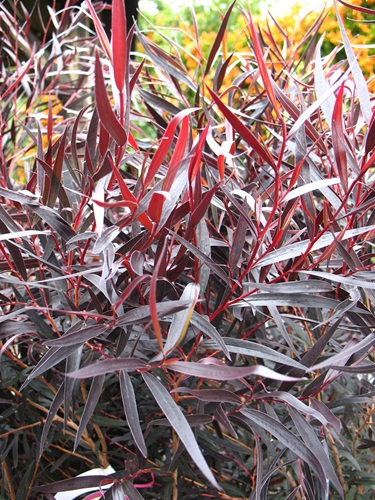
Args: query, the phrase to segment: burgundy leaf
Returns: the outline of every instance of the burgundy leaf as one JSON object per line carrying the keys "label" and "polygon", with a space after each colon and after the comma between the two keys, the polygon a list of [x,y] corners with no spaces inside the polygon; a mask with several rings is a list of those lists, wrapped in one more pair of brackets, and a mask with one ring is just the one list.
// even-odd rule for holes
{"label": "burgundy leaf", "polygon": [[102,390],[105,378],[104,374],[94,377],[91,386],[84,409],[83,413],[81,417],[75,440],[74,446],[74,450],[76,450],[82,435],[95,409],[100,397]]}
{"label": "burgundy leaf", "polygon": [[195,463],[209,482],[217,489],[221,489],[218,484],[201,451],[198,445],[195,437],[184,415],[179,407],[166,389],[159,380],[149,373],[142,373],[143,378],[161,409],[169,421]]}
{"label": "burgundy leaf", "polygon": [[126,71],[127,61],[127,24],[124,0],[112,0],[112,59],[115,83],[121,94],[124,89]]}
{"label": "burgundy leaf", "polygon": [[63,402],[64,396],[64,389],[65,383],[63,382],[58,389],[51,405],[48,412],[43,428],[42,434],[40,439],[39,448],[39,459],[42,455],[44,450],[47,437],[50,428],[52,424],[57,412],[61,406]]}
{"label": "burgundy leaf", "polygon": [[300,379],[280,374],[264,366],[258,365],[242,367],[238,367],[228,366],[223,364],[219,366],[215,365],[190,362],[183,362],[177,361],[165,363],[166,367],[171,370],[188,375],[203,378],[223,381],[236,380],[250,376],[259,376],[281,381],[295,381]]}
{"label": "burgundy leaf", "polygon": [[343,98],[345,87],[343,82],[340,88],[336,100],[332,117],[332,140],[334,153],[340,180],[345,192],[348,190],[348,170],[345,147],[345,140],[346,140],[343,123],[343,109],[342,111]]}
{"label": "burgundy leaf", "polygon": [[55,347],[74,346],[78,344],[82,344],[91,339],[100,335],[109,329],[107,325],[94,325],[80,330],[69,333],[57,339],[50,340],[44,341],[44,344],[51,347]]}
{"label": "burgundy leaf", "polygon": [[140,424],[134,389],[130,377],[126,371],[120,371],[119,377],[120,383],[120,390],[127,422],[135,443],[137,447],[144,457],[147,458],[147,450]]}
{"label": "burgundy leaf", "polygon": [[95,101],[101,123],[110,136],[116,141],[119,146],[124,146],[127,140],[127,136],[125,130],[116,117],[108,98],[100,61],[98,50],[96,50],[95,55]]}
{"label": "burgundy leaf", "polygon": [[314,430],[299,413],[294,408],[290,407],[289,410],[291,416],[301,437],[308,447],[318,459],[323,468],[326,476],[332,483],[340,495],[344,498],[342,487],[338,479],[335,471],[327,455]]}
{"label": "burgundy leaf", "polygon": [[94,364],[85,367],[71,373],[67,374],[67,376],[80,379],[85,379],[90,377],[94,377],[108,373],[111,373],[120,370],[124,370],[130,372],[145,368],[148,366],[146,362],[136,358],[113,358],[99,361]]}
{"label": "burgundy leaf", "polygon": [[185,394],[189,394],[193,396],[202,401],[209,402],[228,402],[234,404],[241,404],[241,398],[235,394],[229,391],[221,389],[201,389],[197,390],[191,389],[187,387],[179,387],[172,390],[172,393],[176,392]]}
{"label": "burgundy leaf", "polygon": [[245,409],[240,412],[248,419],[269,432],[300,458],[309,464],[316,473],[319,480],[324,490],[327,491],[327,479],[325,471],[319,460],[311,450],[296,436],[282,424],[277,420],[262,412],[257,410]]}

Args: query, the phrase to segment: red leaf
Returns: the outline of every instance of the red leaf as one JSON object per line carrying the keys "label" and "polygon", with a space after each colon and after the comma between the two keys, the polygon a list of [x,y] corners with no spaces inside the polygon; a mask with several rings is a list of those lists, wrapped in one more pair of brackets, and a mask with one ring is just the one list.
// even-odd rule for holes
{"label": "red leaf", "polygon": [[167,175],[163,184],[163,190],[169,191],[172,185],[180,165],[180,163],[184,155],[187,140],[188,136],[188,129],[189,121],[187,116],[184,116],[182,119],[181,127],[178,139],[171,159],[169,164],[168,171]]}
{"label": "red leaf", "polygon": [[200,165],[202,154],[204,149],[204,145],[210,126],[208,123],[201,135],[197,144],[194,151],[194,155],[190,163],[189,168],[189,180],[191,184],[197,174]]}
{"label": "red leaf", "polygon": [[221,100],[218,95],[213,92],[208,86],[207,88],[213,100],[225,117],[239,134],[258,154],[268,165],[274,166],[274,162],[272,157],[269,152],[264,149],[261,145],[259,141],[252,133],[229,109]]}
{"label": "red leaf", "polygon": [[112,39],[111,41],[112,45],[113,67],[115,83],[120,93],[122,93],[124,88],[127,60],[127,26],[124,0],[113,0],[112,5]]}
{"label": "red leaf", "polygon": [[373,9],[369,9],[361,6],[353,5],[342,0],[338,0],[341,4],[350,9],[356,10],[367,14],[373,15],[375,14],[375,10]]}
{"label": "red leaf", "polygon": [[273,89],[273,84],[270,77],[267,67],[264,60],[264,56],[260,45],[258,35],[256,31],[254,23],[251,15],[247,16],[248,17],[250,28],[251,33],[253,41],[255,55],[257,60],[258,66],[262,79],[264,88],[270,101],[278,115],[280,116],[280,112],[278,103],[275,96]]}
{"label": "red leaf", "polygon": [[186,116],[193,112],[198,108],[192,108],[190,109],[186,109],[178,113],[171,121],[167,127],[156,152],[150,164],[146,177],[144,181],[144,188],[146,188],[154,178],[164,160],[167,153],[174,139],[174,134],[177,126],[180,121]]}
{"label": "red leaf", "polygon": [[64,133],[63,133],[54,164],[53,169],[49,192],[48,193],[47,205],[50,207],[53,207],[56,201],[61,186],[62,170],[64,160],[65,156],[65,148],[67,129],[65,129]]}
{"label": "red leaf", "polygon": [[332,141],[338,172],[343,187],[346,193],[347,192],[348,186],[348,173],[345,146],[345,133],[343,123],[342,102],[345,85],[343,83],[340,88],[336,100],[332,117]]}
{"label": "red leaf", "polygon": [[[120,171],[114,164],[110,157],[108,155],[108,159],[115,177],[117,181],[123,198],[125,203],[126,202],[130,204],[126,206],[131,207],[130,203],[138,207],[138,201],[129,189],[121,175]],[[137,218],[144,226],[147,230],[151,232],[153,227],[152,223],[149,218],[145,213],[141,213]]]}
{"label": "red leaf", "polygon": [[95,59],[95,99],[99,117],[102,125],[119,146],[124,146],[127,140],[126,132],[115,116],[111,105],[108,98],[100,61],[98,50],[96,50]]}
{"label": "red leaf", "polygon": [[155,191],[152,195],[147,211],[149,216],[154,222],[159,223],[161,216],[164,203],[166,199],[170,199],[170,195],[168,191]]}
{"label": "red leaf", "polygon": [[89,9],[100,43],[108,58],[112,61],[112,55],[109,41],[102,24],[90,0],[86,0],[87,5]]}

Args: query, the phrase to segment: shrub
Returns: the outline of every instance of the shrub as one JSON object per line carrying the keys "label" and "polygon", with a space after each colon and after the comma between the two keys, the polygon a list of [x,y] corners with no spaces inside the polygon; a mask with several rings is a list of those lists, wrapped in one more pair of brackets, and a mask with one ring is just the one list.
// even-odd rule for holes
{"label": "shrub", "polygon": [[[374,127],[371,98],[342,25],[341,30],[348,62],[333,63],[333,55],[321,58],[321,44],[307,43],[299,60],[285,60],[275,44],[265,45],[266,33],[257,30],[249,12],[244,11],[249,51],[230,53],[226,44],[230,6],[206,60],[198,50],[195,75],[185,67],[180,47],[171,39],[168,52],[137,31],[146,56],[141,60],[129,57],[132,32],[126,40],[123,1],[113,0],[112,41],[110,45],[89,1],[88,12],[70,7],[52,17],[57,32],[52,41],[38,48],[28,42],[27,26],[19,26],[12,15],[1,9],[1,21],[13,27],[3,39],[2,65],[0,226],[1,274],[1,456],[3,475],[0,493],[4,499],[51,498],[56,492],[109,486],[104,498],[252,498],[370,498],[373,493],[373,406],[374,286]],[[111,472],[106,481],[97,471],[90,477],[76,475],[99,467]],[[94,21],[96,35],[84,27],[83,20],[88,13]],[[227,87],[232,68],[241,70]]]}

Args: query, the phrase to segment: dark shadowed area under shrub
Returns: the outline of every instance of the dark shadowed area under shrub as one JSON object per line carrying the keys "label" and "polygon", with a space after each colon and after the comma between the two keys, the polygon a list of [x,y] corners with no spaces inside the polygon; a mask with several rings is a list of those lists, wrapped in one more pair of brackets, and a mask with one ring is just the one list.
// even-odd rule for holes
{"label": "dark shadowed area under shrub", "polygon": [[[126,38],[124,0],[113,0],[111,42],[96,15],[103,5],[88,2],[79,7],[68,1],[63,11],[50,10],[53,38],[36,43],[25,11],[21,21],[1,4],[0,115],[0,419],[1,500],[53,499],[58,492],[90,488],[78,498],[93,499],[101,487],[105,499],[309,499],[374,499],[374,425],[375,264],[375,127],[372,98],[340,19],[343,44],[331,54],[321,54],[323,39],[316,36],[322,17],[305,37],[303,55],[296,60],[283,57],[284,49],[254,25],[250,11],[243,9],[249,52],[235,53],[227,45],[226,28],[233,6],[225,14],[208,58],[199,51],[199,25],[193,33],[195,69],[185,67],[182,46],[164,34],[167,51],[134,28]],[[130,57],[133,36],[137,39],[138,51]],[[335,62],[336,51],[346,52],[346,59]],[[95,475],[75,477],[96,468]]]}

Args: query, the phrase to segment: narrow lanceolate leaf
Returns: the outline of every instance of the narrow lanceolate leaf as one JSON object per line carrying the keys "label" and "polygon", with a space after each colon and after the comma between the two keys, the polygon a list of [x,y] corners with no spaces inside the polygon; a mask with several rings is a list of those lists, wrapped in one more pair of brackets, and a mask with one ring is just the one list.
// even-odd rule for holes
{"label": "narrow lanceolate leaf", "polygon": [[112,55],[109,41],[106,33],[104,29],[103,25],[98,16],[90,0],[86,0],[87,5],[89,9],[100,43],[107,56],[111,61]]}
{"label": "narrow lanceolate leaf", "polygon": [[226,390],[220,389],[206,389],[194,390],[187,387],[179,387],[171,391],[173,394],[174,392],[192,395],[198,399],[205,402],[226,402],[234,404],[241,404],[241,398],[232,392]]}
{"label": "narrow lanceolate leaf", "polygon": [[335,159],[340,179],[345,192],[348,190],[348,172],[345,145],[345,134],[343,122],[343,97],[345,88],[344,83],[341,86],[337,95],[332,117],[332,140]]}
{"label": "narrow lanceolate leaf", "polygon": [[40,439],[39,450],[39,458],[43,453],[48,433],[57,412],[62,404],[64,397],[64,381],[60,386],[49,409],[49,411],[43,427],[42,435]]}
{"label": "narrow lanceolate leaf", "polygon": [[222,350],[226,357],[231,361],[231,357],[228,349],[223,339],[218,331],[205,317],[198,313],[194,311],[191,318],[191,324],[197,328],[203,333],[210,338],[217,347]]}
{"label": "narrow lanceolate leaf", "polygon": [[330,234],[325,234],[321,237],[313,244],[308,240],[301,241],[297,243],[290,244],[273,251],[259,261],[254,267],[264,266],[276,263],[288,259],[303,255],[309,248],[311,245],[310,252],[312,252],[327,247],[340,235],[340,241],[357,236],[364,233],[372,231],[375,229],[375,225],[348,230],[342,236],[340,233]]}
{"label": "narrow lanceolate leaf", "polygon": [[198,445],[194,434],[183,413],[161,382],[149,373],[143,373],[142,375],[146,383],[159,406],[170,423],[193,460],[197,466],[206,478],[215,488],[219,490],[221,489],[218,484],[201,451]]}
{"label": "narrow lanceolate leaf", "polygon": [[359,5],[353,5],[352,3],[346,2],[343,0],[338,0],[339,2],[340,3],[349,9],[356,10],[367,14],[374,15],[375,15],[375,11],[374,9],[370,9]]}
{"label": "narrow lanceolate leaf", "polygon": [[222,364],[207,364],[191,362],[183,362],[177,361],[175,362],[164,363],[166,367],[171,370],[188,375],[202,378],[223,381],[236,380],[250,376],[259,376],[281,381],[291,381],[302,380],[295,378],[280,374],[264,366],[257,365],[242,367],[235,367]]}
{"label": "narrow lanceolate leaf", "polygon": [[222,21],[217,35],[212,46],[210,53],[207,60],[206,67],[204,74],[205,77],[209,72],[219,49],[224,36],[231,13],[235,4],[235,0],[229,7]]}
{"label": "narrow lanceolate leaf", "polygon": [[99,375],[94,378],[89,392],[83,413],[80,422],[76,437],[74,447],[74,451],[78,445],[82,435],[86,427],[88,422],[92,415],[99,400],[105,379],[105,375]]}
{"label": "narrow lanceolate leaf", "polygon": [[68,334],[61,337],[57,339],[48,340],[43,343],[51,347],[56,347],[73,346],[78,344],[82,345],[89,340],[100,335],[105,332],[109,328],[105,325],[94,325]]}
{"label": "narrow lanceolate leaf", "polygon": [[317,436],[314,430],[300,414],[293,407],[289,408],[289,412],[301,437],[305,443],[318,459],[323,468],[326,476],[334,486],[339,494],[344,498],[343,490],[327,454]]}
{"label": "narrow lanceolate leaf", "polygon": [[67,128],[66,128],[60,140],[60,144],[58,150],[55,161],[54,162],[52,176],[50,183],[50,187],[47,198],[47,205],[52,208],[53,208],[57,199],[61,186],[62,176],[62,172],[65,154]]}
{"label": "narrow lanceolate leaf", "polygon": [[224,116],[230,123],[242,139],[247,142],[262,159],[266,163],[273,166],[275,162],[274,161],[271,155],[261,144],[259,139],[254,136],[247,126],[244,125],[241,121],[224,103],[217,94],[216,94],[208,87],[206,87],[208,90],[212,99]]}
{"label": "narrow lanceolate leaf", "polygon": [[259,70],[263,81],[263,86],[265,91],[277,114],[280,116],[280,112],[278,103],[274,94],[272,81],[265,62],[263,53],[260,44],[258,34],[256,31],[253,19],[251,15],[252,14],[246,15],[249,22],[250,29],[253,42],[254,50],[258,65]]}
{"label": "narrow lanceolate leaf", "polygon": [[103,375],[107,373],[112,373],[119,370],[124,370],[128,372],[135,371],[139,369],[143,369],[147,367],[147,363],[145,361],[135,358],[115,358],[111,359],[107,359],[85,367],[73,372],[66,375],[74,378],[82,379]]}
{"label": "narrow lanceolate leaf", "polygon": [[[228,351],[234,354],[239,354],[243,356],[254,357],[275,362],[287,366],[291,366],[299,369],[305,371],[305,366],[298,362],[294,359],[281,353],[276,350],[256,342],[233,338],[225,337],[222,339],[225,344]],[[213,341],[205,341],[202,345],[202,347],[212,349],[215,347]]]}
{"label": "narrow lanceolate leaf", "polygon": [[121,395],[127,422],[135,443],[137,447],[144,457],[147,458],[147,450],[140,424],[134,389],[130,377],[126,371],[120,371],[119,378]]}
{"label": "narrow lanceolate leaf", "polygon": [[[173,142],[176,129],[179,123],[187,116],[200,108],[191,108],[179,112],[171,121],[168,125],[157,149],[152,159],[143,183],[144,188],[148,187],[150,183],[154,178],[163,162]],[[173,170],[167,174],[172,175],[173,179],[176,174],[176,169]],[[182,142],[178,141],[180,149],[182,148],[185,141]],[[170,188],[171,183],[169,182],[167,177],[165,181],[167,183],[167,187]],[[187,122],[185,120],[185,126],[187,126]]]}
{"label": "narrow lanceolate leaf", "polygon": [[199,296],[199,285],[189,283],[185,288],[181,296],[181,300],[186,300],[190,302],[190,307],[175,314],[169,329],[167,339],[164,346],[164,350],[166,355],[181,343],[185,335],[189,325],[189,323]]}
{"label": "narrow lanceolate leaf", "polygon": [[277,420],[260,411],[249,409],[240,410],[244,416],[252,422],[271,433],[275,437],[289,449],[293,452],[300,458],[310,465],[310,466],[315,472],[325,491],[327,490],[327,478],[324,470],[318,458],[302,441]]}
{"label": "narrow lanceolate leaf", "polygon": [[[324,93],[329,92],[330,86],[327,81],[324,72],[323,65],[321,57],[321,48],[324,38],[324,34],[320,39],[317,45],[315,55],[315,66],[314,79],[316,94],[319,99]],[[321,103],[321,108],[325,117],[327,123],[330,124],[332,123],[333,110],[335,105],[335,100],[334,95],[330,95],[326,100]]]}
{"label": "narrow lanceolate leaf", "polygon": [[104,128],[108,133],[116,142],[120,146],[124,146],[127,139],[126,133],[123,127],[117,119],[108,98],[104,79],[99,56],[98,50],[96,50],[95,57],[95,100],[98,113],[101,123]]}
{"label": "narrow lanceolate leaf", "polygon": [[336,0],[334,2],[336,14],[347,57],[356,86],[360,105],[363,116],[367,124],[370,124],[372,113],[372,107],[369,95],[368,87],[362,71],[359,66],[356,56],[351,45],[351,43],[346,33],[344,25],[342,21]]}
{"label": "narrow lanceolate leaf", "polygon": [[31,380],[45,372],[53,367],[61,361],[65,359],[70,355],[76,350],[80,348],[80,344],[66,347],[51,348],[43,357],[38,363],[29,375],[26,380],[23,384],[20,390],[21,390],[29,384]]}
{"label": "narrow lanceolate leaf", "polygon": [[118,89],[122,94],[125,82],[127,54],[127,25],[124,0],[112,0],[112,45],[113,69],[115,82]]}

